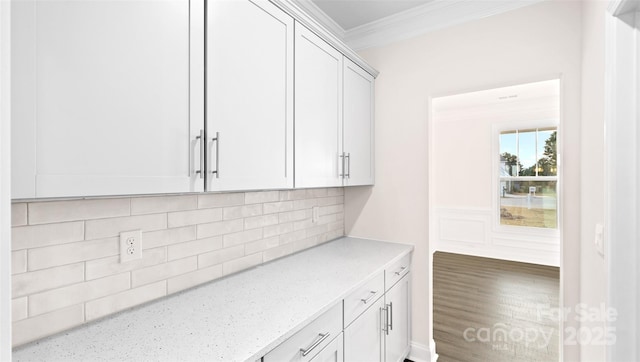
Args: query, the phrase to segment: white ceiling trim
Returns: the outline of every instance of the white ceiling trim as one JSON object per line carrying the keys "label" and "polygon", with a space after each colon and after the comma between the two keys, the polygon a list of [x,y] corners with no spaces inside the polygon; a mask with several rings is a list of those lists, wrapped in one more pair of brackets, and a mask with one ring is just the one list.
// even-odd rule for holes
{"label": "white ceiling trim", "polygon": [[546,0],[509,0],[487,1],[453,0],[436,0],[421,6],[416,7],[346,31],[344,37],[345,43],[355,50],[360,50],[373,47],[385,45],[398,41],[408,39],[429,32],[502,13],[541,2]]}
{"label": "white ceiling trim", "polygon": [[341,40],[344,40],[346,31],[336,22],[321,9],[311,0],[292,0],[294,3],[323,26]]}

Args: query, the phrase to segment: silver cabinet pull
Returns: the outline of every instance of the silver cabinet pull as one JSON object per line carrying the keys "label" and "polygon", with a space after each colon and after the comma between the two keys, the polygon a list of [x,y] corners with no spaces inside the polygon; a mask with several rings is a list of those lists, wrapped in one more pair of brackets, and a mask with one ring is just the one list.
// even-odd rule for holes
{"label": "silver cabinet pull", "polygon": [[389,322],[389,328],[392,332],[393,328],[393,306],[391,301],[389,304],[389,315],[390,313]]}
{"label": "silver cabinet pull", "polygon": [[303,357],[307,356],[308,354],[325,340],[330,336],[330,332],[325,332],[327,333],[321,333],[317,336],[321,337],[315,340],[310,346],[305,349],[301,348],[300,351]]}
{"label": "silver cabinet pull", "polygon": [[200,169],[196,171],[196,174],[199,174],[199,178],[204,178],[204,176],[205,170],[204,172],[205,164],[205,145],[206,141],[204,131],[205,130],[201,129],[199,134],[200,135],[196,137],[196,140],[199,140],[200,144]]}
{"label": "silver cabinet pull", "polygon": [[373,298],[374,298],[377,293],[377,291],[371,291],[369,297],[365,299],[361,299],[361,301],[365,304],[366,304]]}
{"label": "silver cabinet pull", "polygon": [[345,153],[343,152],[339,157],[341,160],[341,172],[339,175],[339,177],[344,179],[345,175]]}
{"label": "silver cabinet pull", "polygon": [[401,267],[400,270],[395,272],[395,274],[399,276],[406,268],[407,267]]}
{"label": "silver cabinet pull", "polygon": [[345,175],[346,178],[350,178],[350,163],[351,165],[350,158],[350,153],[347,153],[346,157],[345,155],[345,159],[347,162],[347,171]]}
{"label": "silver cabinet pull", "polygon": [[212,138],[212,142],[215,142],[216,147],[215,148],[216,153],[215,158],[215,169],[210,172],[213,174],[215,174],[216,178],[219,178],[219,147],[220,139],[219,132],[216,132],[216,137]]}
{"label": "silver cabinet pull", "polygon": [[389,312],[387,305],[385,303],[385,308],[380,308],[381,314],[384,310],[384,315],[385,315],[382,329],[385,333],[387,336],[389,333],[389,327],[388,329],[389,321],[389,316],[388,312]]}

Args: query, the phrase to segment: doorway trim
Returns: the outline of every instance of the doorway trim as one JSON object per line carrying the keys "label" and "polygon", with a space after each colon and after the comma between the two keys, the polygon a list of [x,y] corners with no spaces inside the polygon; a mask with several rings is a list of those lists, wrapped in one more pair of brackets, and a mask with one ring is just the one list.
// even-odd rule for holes
{"label": "doorway trim", "polygon": [[640,129],[637,125],[639,117],[640,96],[639,92],[640,78],[639,54],[640,50],[640,2],[631,0],[615,0],[610,2],[606,16],[606,60],[605,77],[606,81],[605,118],[605,226],[605,259],[607,274],[607,304],[618,312],[618,320],[609,322],[610,326],[615,328],[616,342],[607,346],[607,361],[638,360],[640,353],[636,344],[639,336],[640,318],[638,307],[640,287],[639,268],[637,264],[640,259],[640,249],[637,245],[640,234],[637,226],[639,221],[640,189],[638,188],[640,179],[640,148],[636,145],[640,138]]}

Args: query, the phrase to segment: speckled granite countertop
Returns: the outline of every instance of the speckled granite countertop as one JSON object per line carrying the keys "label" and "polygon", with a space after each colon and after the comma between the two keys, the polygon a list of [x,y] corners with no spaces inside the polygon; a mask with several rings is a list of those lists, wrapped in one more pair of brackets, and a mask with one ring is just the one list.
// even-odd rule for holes
{"label": "speckled granite countertop", "polygon": [[138,307],[45,339],[28,344],[14,350],[13,361],[255,361],[341,300],[364,281],[411,251],[413,246],[345,237],[299,253]]}

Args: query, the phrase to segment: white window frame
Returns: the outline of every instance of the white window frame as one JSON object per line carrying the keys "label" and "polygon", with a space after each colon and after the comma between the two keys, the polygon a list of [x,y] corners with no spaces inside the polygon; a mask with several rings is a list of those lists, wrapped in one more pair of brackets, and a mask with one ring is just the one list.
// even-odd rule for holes
{"label": "white window frame", "polygon": [[[561,143],[559,119],[543,119],[545,120],[520,122],[506,122],[494,124],[492,128],[492,158],[493,162],[492,173],[492,183],[493,187],[492,204],[493,230],[498,233],[519,234],[533,235],[557,239],[560,237],[561,223],[562,196],[561,192],[562,188],[561,147]],[[557,224],[557,228],[544,228],[524,226],[505,225],[501,224],[500,215],[500,210],[501,182],[504,178],[500,176],[500,135],[504,132],[519,130],[544,129],[545,128],[555,128],[558,133],[556,141],[557,163],[557,171],[556,176],[523,176],[513,177],[512,179],[520,181],[557,181],[556,187],[557,207],[556,212]]]}

